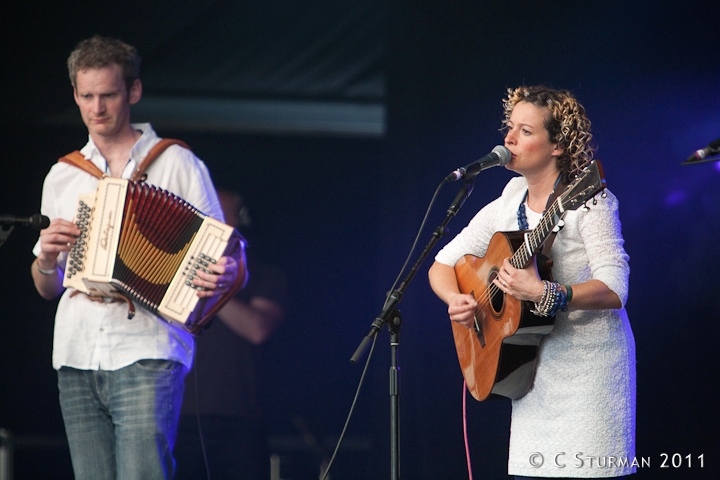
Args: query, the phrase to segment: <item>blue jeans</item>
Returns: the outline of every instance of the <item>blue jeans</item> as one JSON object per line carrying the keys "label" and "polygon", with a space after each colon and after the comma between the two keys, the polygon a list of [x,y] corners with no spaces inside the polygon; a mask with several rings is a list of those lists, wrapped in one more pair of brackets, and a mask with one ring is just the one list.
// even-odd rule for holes
{"label": "blue jeans", "polygon": [[169,479],[173,477],[175,464],[172,453],[176,435],[186,369],[180,363],[164,360],[142,360],[116,371],[89,371],[63,367],[58,372],[58,383],[62,413],[76,480],[134,480]]}

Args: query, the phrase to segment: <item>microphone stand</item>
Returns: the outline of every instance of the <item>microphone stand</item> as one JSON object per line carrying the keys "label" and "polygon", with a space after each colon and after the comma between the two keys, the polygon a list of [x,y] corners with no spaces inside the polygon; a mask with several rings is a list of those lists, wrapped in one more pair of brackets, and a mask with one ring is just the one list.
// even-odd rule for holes
{"label": "microphone stand", "polygon": [[688,159],[682,162],[681,163],[682,166],[701,164],[712,162],[716,162],[716,161],[720,160],[720,156],[719,156],[715,154],[715,155],[710,156],[702,159]]}
{"label": "microphone stand", "polygon": [[[50,222],[49,218],[43,215],[37,214],[27,218],[17,218],[13,215],[0,215],[0,248],[8,238],[11,232],[13,231],[15,224],[25,225],[40,230],[48,227]],[[8,225],[7,229],[4,227]]]}
{"label": "microphone stand", "polygon": [[400,479],[399,442],[399,374],[398,357],[399,335],[402,322],[400,312],[397,307],[403,296],[405,291],[417,272],[419,268],[441,237],[447,233],[447,226],[450,221],[457,213],[472,192],[475,175],[464,178],[464,182],[448,210],[445,218],[439,227],[435,229],[430,240],[413,266],[397,289],[393,290],[387,298],[382,311],[372,324],[370,332],[366,335],[351,358],[351,363],[356,363],[363,356],[366,349],[383,326],[387,323],[390,334],[390,341],[391,365],[389,374],[390,378],[391,436],[391,480],[396,480]]}
{"label": "microphone stand", "polygon": [[0,224],[0,248],[4,243],[7,239],[8,239],[10,234],[13,230],[14,229],[14,225],[10,225],[7,230],[5,229],[3,224],[1,222]]}

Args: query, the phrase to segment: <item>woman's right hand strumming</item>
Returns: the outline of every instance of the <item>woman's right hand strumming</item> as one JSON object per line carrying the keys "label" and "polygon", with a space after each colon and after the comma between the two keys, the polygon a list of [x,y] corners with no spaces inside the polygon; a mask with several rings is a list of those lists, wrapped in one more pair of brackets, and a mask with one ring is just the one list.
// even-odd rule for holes
{"label": "woman's right hand strumming", "polygon": [[436,262],[429,269],[428,275],[432,289],[448,306],[448,313],[451,321],[457,322],[469,328],[473,325],[475,315],[478,305],[474,297],[468,294],[463,294],[458,291],[457,278],[453,267]]}
{"label": "woman's right hand strumming", "polygon": [[464,326],[470,328],[473,324],[478,305],[474,297],[468,294],[460,293],[450,296],[448,306],[448,312],[450,320],[459,323]]}

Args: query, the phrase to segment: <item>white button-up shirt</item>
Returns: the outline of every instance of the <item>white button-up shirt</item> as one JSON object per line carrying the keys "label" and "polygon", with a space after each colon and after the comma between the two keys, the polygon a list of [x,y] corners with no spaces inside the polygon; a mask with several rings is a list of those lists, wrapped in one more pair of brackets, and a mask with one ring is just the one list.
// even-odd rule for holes
{"label": "white button-up shirt", "polygon": [[[91,301],[83,295],[70,296],[71,289],[64,292],[59,302],[55,320],[53,354],[53,368],[58,369],[64,366],[87,370],[116,370],[143,359],[165,359],[181,362],[189,369],[192,365],[194,342],[192,336],[182,326],[163,320],[136,303],[136,317],[128,320],[128,306],[123,302],[104,304]],[[214,186],[206,165],[190,151],[177,145],[172,145],[160,155],[147,170],[147,182],[174,193],[207,215],[222,220],[223,216]],[[50,170],[44,181],[41,209],[42,213],[51,219],[58,218],[74,221],[79,195],[96,191],[98,179],[74,166],[58,162]],[[160,139],[149,124],[134,124],[133,128],[144,132],[130,152],[130,158],[122,176],[129,179],[137,165]],[[108,171],[107,163],[91,139],[80,152],[102,171]],[[57,263],[64,268],[67,255],[61,253]],[[39,239],[33,250],[36,256],[40,253]]]}

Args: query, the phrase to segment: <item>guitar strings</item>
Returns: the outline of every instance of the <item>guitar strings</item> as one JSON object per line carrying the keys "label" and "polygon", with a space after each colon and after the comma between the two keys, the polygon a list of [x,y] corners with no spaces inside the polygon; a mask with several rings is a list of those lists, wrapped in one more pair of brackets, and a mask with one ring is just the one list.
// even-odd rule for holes
{"label": "guitar strings", "polygon": [[[539,243],[540,232],[550,229],[549,220],[559,214],[558,201],[555,201],[541,219],[538,225],[529,235],[528,241],[534,240],[534,243]],[[485,290],[480,296],[475,299],[481,309],[487,309],[496,295],[502,291],[495,283],[490,282]],[[512,256],[510,261],[513,266],[517,268],[522,268],[532,256],[527,258],[527,250],[523,248],[518,248]],[[557,198],[564,200],[570,192],[564,192]],[[474,322],[477,328],[479,329],[477,316]]]}

